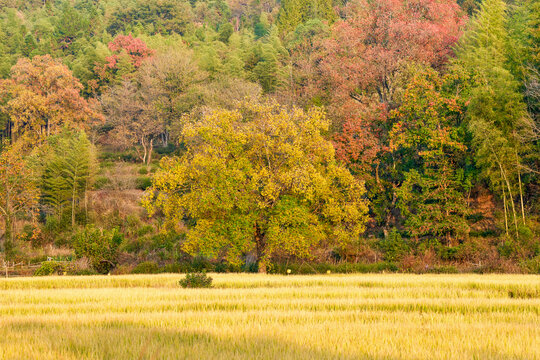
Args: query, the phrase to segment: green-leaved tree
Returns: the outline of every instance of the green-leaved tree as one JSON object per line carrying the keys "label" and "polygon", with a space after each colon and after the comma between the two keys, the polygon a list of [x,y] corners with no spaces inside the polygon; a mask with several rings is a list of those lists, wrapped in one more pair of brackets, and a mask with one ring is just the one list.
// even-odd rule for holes
{"label": "green-leaved tree", "polygon": [[69,207],[71,215],[71,222],[73,228],[75,225],[75,216],[77,208],[82,201],[87,212],[87,192],[91,185],[95,173],[96,165],[95,149],[86,136],[85,132],[74,133],[67,131],[59,135],[49,139],[49,153],[44,157],[46,158],[42,182],[43,200],[52,207],[58,216],[62,216],[65,208]]}
{"label": "green-leaved tree", "polygon": [[469,29],[464,35],[458,49],[459,61],[477,80],[471,91],[467,112],[468,116],[468,128],[472,135],[476,153],[476,161],[484,176],[503,201],[506,234],[509,234],[509,224],[513,223],[516,236],[518,236],[518,219],[525,223],[524,197],[521,177],[522,167],[522,156],[527,150],[526,142],[527,134],[531,132],[530,125],[526,120],[526,108],[517,82],[509,68],[508,61],[511,46],[507,29],[507,9],[503,0],[484,0],[476,17],[472,19]]}

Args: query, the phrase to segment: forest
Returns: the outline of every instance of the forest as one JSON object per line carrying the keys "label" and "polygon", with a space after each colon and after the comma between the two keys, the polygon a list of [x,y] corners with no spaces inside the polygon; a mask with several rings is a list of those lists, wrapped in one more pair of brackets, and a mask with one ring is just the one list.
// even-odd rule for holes
{"label": "forest", "polygon": [[203,0],[0,0],[0,261],[0,267],[21,264],[21,275],[167,273],[198,271],[286,273],[369,272],[477,272],[540,273],[540,1],[531,0]]}

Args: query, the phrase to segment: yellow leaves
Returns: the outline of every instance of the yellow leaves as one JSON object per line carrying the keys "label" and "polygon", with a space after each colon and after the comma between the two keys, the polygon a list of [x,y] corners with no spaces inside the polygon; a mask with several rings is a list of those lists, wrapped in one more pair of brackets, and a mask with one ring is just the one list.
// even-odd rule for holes
{"label": "yellow leaves", "polygon": [[277,251],[306,257],[314,245],[327,236],[353,240],[363,228],[367,218],[367,208],[364,198],[364,187],[346,169],[336,164],[332,145],[320,134],[329,128],[323,110],[313,109],[306,113],[300,109],[290,111],[274,102],[262,103],[243,102],[237,111],[217,110],[206,115],[200,122],[186,125],[182,134],[187,150],[181,157],[162,160],[162,169],[155,176],[153,185],[143,203],[150,212],[161,210],[168,222],[176,223],[188,217],[193,224],[188,230],[185,248],[190,253],[204,252],[213,256],[223,255],[232,263],[242,254],[255,248],[255,227],[264,239],[264,246],[257,242],[260,260],[265,261]]}

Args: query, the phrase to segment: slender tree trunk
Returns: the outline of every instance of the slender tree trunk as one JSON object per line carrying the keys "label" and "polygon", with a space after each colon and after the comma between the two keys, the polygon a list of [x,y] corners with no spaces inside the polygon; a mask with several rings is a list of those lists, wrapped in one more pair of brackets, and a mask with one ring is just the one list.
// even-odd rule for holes
{"label": "slender tree trunk", "polygon": [[71,215],[72,228],[76,227],[75,226],[75,199],[76,187],[74,182],[73,186],[72,197],[72,202],[71,206],[72,208]]}
{"label": "slender tree trunk", "polygon": [[518,155],[516,150],[515,154],[516,156],[517,167],[518,173],[518,181],[519,185],[520,201],[521,209],[523,225],[525,225],[526,224],[524,206],[523,194],[521,176],[520,164]]}
{"label": "slender tree trunk", "polygon": [[143,155],[142,160],[143,164],[146,164],[147,154],[147,148],[144,136],[142,137],[141,138],[141,144],[143,147]]}
{"label": "slender tree trunk", "polygon": [[505,221],[505,229],[507,237],[509,235],[508,224],[507,214],[506,197],[504,188],[504,184],[502,184],[503,196],[503,202]]}
{"label": "slender tree trunk", "polygon": [[73,174],[72,191],[72,198],[71,207],[72,207],[71,211],[72,229],[75,228],[75,209],[76,197],[77,183],[76,183],[78,176],[78,172],[76,169]]}
{"label": "slender tree trunk", "polygon": [[255,233],[256,253],[258,265],[258,273],[267,273],[267,266],[265,256],[266,245],[265,241],[265,237],[260,228],[258,224],[256,226]]}
{"label": "slender tree trunk", "polygon": [[517,216],[517,212],[516,212],[514,200],[512,192],[510,183],[505,172],[504,177],[507,187],[509,194],[509,198],[512,209],[513,216],[515,228],[516,236],[516,238],[519,238],[518,225]]}
{"label": "slender tree trunk", "polygon": [[150,164],[152,160],[153,147],[153,143],[154,139],[152,138],[149,142],[148,150],[147,163],[146,161],[147,166],[150,165]]}
{"label": "slender tree trunk", "polygon": [[519,238],[516,210],[515,207],[514,200],[510,184],[505,171],[502,166],[500,162],[499,161],[499,166],[503,180],[503,191],[504,189],[504,184],[506,184],[509,194],[509,201],[511,205],[512,209],[515,228],[516,234],[516,238]]}
{"label": "slender tree trunk", "polygon": [[0,249],[4,251],[6,250],[6,244],[12,240],[12,227],[11,220],[9,215],[8,215],[6,216],[5,217],[5,232],[3,237],[4,239],[2,243],[0,245]]}
{"label": "slender tree trunk", "polygon": [[88,179],[85,183],[84,198],[85,216],[85,225],[88,221]]}

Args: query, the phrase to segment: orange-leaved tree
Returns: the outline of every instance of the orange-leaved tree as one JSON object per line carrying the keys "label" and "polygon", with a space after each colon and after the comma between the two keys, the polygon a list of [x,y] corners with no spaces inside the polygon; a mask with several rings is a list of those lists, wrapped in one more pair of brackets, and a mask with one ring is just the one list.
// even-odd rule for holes
{"label": "orange-leaved tree", "polygon": [[102,115],[96,110],[94,101],[84,99],[81,95],[82,86],[78,79],[74,77],[68,67],[48,55],[43,56],[37,56],[32,59],[21,58],[11,70],[10,79],[0,80],[0,111],[7,119],[4,130],[4,135],[13,142],[20,140],[24,141],[30,146],[40,142],[47,136],[60,132],[62,128],[66,128],[78,130],[88,129],[93,123],[103,120]]}
{"label": "orange-leaved tree", "polygon": [[28,165],[27,161],[23,158],[19,149],[8,146],[0,153],[0,218],[3,219],[4,227],[4,231],[3,238],[4,248],[8,249],[13,240],[13,231],[14,221],[17,216],[31,215],[32,210],[35,210],[39,196],[39,191],[31,169]]}

